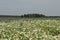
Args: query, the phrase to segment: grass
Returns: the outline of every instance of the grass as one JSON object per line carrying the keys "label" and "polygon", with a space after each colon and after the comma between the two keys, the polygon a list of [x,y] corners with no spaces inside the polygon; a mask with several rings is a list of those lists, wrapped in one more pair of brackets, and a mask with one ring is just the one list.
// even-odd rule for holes
{"label": "grass", "polygon": [[47,20],[41,19],[36,19],[38,20],[34,19],[35,20],[29,19],[30,20],[26,19],[28,20],[17,20],[19,21],[14,20],[6,21],[0,20],[0,40],[60,40],[60,20],[51,20],[45,19]]}

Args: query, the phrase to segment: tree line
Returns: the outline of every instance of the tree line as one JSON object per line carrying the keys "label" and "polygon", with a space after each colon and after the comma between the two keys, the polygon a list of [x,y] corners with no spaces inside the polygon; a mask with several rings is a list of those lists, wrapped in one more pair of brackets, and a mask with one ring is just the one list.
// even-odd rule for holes
{"label": "tree line", "polygon": [[25,15],[21,15],[20,17],[31,18],[43,17],[45,17],[45,15],[41,14],[23,14]]}

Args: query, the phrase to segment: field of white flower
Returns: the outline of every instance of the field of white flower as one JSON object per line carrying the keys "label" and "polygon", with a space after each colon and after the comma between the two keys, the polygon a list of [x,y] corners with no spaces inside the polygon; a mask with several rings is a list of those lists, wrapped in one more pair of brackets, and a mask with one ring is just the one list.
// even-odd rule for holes
{"label": "field of white flower", "polygon": [[4,21],[0,21],[0,40],[60,40],[60,20],[50,20],[44,19],[46,20],[42,20],[36,19],[38,20],[34,20],[30,19],[32,20],[28,19],[30,20],[21,20],[15,21],[17,20]]}

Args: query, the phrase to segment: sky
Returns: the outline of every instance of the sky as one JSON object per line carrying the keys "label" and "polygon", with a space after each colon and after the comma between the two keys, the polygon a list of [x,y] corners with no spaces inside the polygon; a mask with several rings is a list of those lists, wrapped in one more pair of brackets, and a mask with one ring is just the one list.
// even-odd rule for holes
{"label": "sky", "polygon": [[0,0],[0,15],[20,15],[28,13],[38,13],[43,14],[49,16],[60,16],[60,0]]}

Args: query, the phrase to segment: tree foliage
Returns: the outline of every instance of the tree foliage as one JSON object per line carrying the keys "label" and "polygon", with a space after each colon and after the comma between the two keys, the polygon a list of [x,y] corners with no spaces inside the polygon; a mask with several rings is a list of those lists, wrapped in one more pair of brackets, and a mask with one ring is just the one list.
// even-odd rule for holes
{"label": "tree foliage", "polygon": [[21,17],[33,18],[41,17],[45,17],[45,15],[41,14],[23,14],[25,15],[21,15]]}

